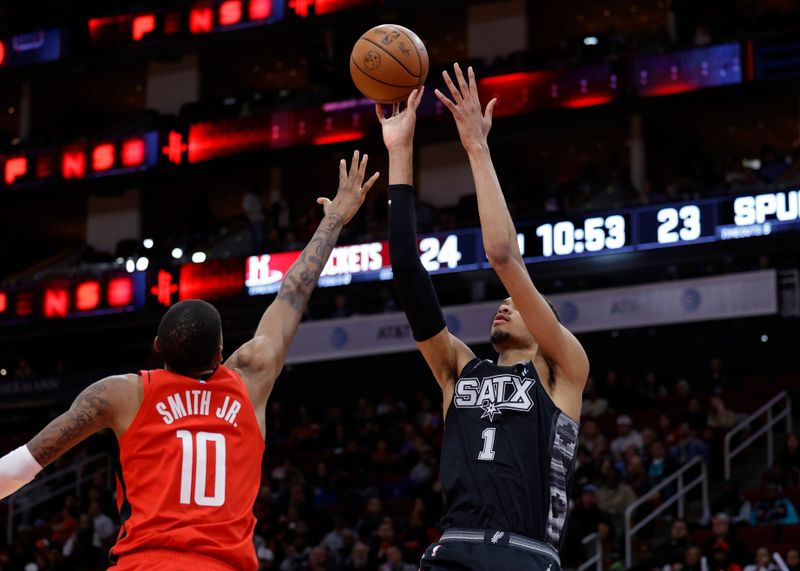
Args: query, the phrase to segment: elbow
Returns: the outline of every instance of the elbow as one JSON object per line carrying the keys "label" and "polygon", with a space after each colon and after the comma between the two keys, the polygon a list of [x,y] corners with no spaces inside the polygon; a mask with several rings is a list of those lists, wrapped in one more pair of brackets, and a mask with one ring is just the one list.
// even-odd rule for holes
{"label": "elbow", "polygon": [[490,263],[493,268],[504,267],[515,261],[520,255],[515,256],[512,248],[506,245],[500,246],[486,247],[486,253]]}

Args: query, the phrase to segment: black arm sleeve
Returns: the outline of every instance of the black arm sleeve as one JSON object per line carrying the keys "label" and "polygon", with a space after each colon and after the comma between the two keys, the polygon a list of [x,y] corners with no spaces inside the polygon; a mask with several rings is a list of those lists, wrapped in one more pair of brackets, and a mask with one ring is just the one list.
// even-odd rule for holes
{"label": "black arm sleeve", "polygon": [[422,264],[418,254],[413,186],[408,185],[389,185],[389,236],[390,254],[395,286],[404,308],[415,340],[421,342],[431,338],[443,330],[447,326],[429,275]]}

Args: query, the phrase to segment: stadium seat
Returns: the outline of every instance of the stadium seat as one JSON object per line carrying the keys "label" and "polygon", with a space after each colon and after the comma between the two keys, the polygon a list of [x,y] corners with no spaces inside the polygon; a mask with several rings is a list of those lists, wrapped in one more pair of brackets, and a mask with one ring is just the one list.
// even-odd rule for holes
{"label": "stadium seat", "polygon": [[766,526],[758,526],[747,528],[743,528],[739,530],[738,534],[751,548],[756,549],[760,546],[768,544],[774,543],[776,538],[776,526],[768,525]]}

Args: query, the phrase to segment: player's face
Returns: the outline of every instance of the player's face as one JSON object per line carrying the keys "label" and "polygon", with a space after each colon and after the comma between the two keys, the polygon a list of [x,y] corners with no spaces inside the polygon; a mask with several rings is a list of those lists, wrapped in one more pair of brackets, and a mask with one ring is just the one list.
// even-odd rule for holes
{"label": "player's face", "polygon": [[511,298],[507,298],[500,305],[492,321],[491,340],[496,349],[501,350],[510,346],[528,346],[534,343],[534,340],[527,328]]}

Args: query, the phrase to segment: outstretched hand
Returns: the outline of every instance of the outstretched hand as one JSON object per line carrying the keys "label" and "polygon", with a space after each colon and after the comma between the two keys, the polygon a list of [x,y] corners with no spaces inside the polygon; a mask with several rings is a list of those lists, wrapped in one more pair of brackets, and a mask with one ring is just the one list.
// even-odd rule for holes
{"label": "outstretched hand", "polygon": [[456,62],[453,69],[459,86],[455,85],[447,71],[443,71],[443,77],[453,99],[449,98],[436,88],[435,95],[454,116],[462,144],[467,151],[479,149],[486,146],[488,134],[492,125],[492,115],[497,99],[492,99],[486,106],[485,111],[482,111],[477,88],[477,83],[472,67],[468,67],[468,82],[464,77],[460,67]]}
{"label": "outstretched hand", "polygon": [[382,127],[383,137],[385,145],[389,151],[402,147],[410,147],[413,141],[416,119],[416,112],[424,92],[424,87],[412,91],[407,100],[405,109],[400,110],[400,103],[394,103],[390,117],[384,115],[383,105],[376,103],[375,110]]}
{"label": "outstretched hand", "polygon": [[364,183],[364,179],[368,158],[366,154],[359,160],[360,154],[357,149],[353,155],[349,172],[347,168],[345,159],[340,160],[339,171],[339,186],[336,195],[333,200],[323,197],[317,198],[317,203],[323,206],[325,215],[332,215],[339,216],[344,224],[350,221],[363,203],[367,193],[381,174],[377,171]]}

